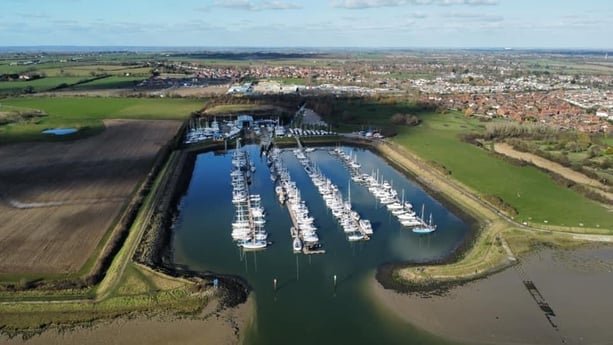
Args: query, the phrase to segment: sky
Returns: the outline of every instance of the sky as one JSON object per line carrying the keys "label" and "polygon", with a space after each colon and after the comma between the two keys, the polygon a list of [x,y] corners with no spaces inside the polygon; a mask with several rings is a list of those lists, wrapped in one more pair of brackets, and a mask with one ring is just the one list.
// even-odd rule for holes
{"label": "sky", "polygon": [[0,47],[53,45],[70,46],[165,46],[214,47],[375,47],[419,48],[552,48],[613,49],[613,2],[609,0],[301,0],[36,0],[0,0]]}

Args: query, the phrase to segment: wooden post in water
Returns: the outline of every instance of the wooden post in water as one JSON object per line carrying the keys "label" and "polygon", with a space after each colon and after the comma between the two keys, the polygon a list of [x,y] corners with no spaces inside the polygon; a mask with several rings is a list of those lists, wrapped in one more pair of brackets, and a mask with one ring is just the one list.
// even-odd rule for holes
{"label": "wooden post in water", "polygon": [[277,280],[275,277],[273,280],[273,285],[275,292],[277,289]]}

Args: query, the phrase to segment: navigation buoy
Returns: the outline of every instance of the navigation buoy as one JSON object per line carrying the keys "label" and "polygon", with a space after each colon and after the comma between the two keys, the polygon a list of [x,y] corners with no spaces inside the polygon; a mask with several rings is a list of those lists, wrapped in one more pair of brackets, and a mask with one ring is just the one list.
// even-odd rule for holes
{"label": "navigation buoy", "polygon": [[277,279],[275,279],[277,278],[273,279],[273,285],[275,292],[277,289]]}

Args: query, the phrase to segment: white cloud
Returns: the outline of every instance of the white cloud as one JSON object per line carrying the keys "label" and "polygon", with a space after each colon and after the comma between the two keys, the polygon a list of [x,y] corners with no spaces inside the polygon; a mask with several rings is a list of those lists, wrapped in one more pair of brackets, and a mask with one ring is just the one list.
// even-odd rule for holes
{"label": "white cloud", "polygon": [[472,5],[476,6],[481,5],[496,5],[499,0],[335,0],[331,3],[333,7],[352,9],[379,8],[380,7],[395,7],[409,5],[438,5],[442,6],[461,5]]}
{"label": "white cloud", "polygon": [[448,13],[443,15],[443,17],[452,19],[468,21],[475,22],[499,22],[504,21],[504,16],[483,13],[457,12],[453,13]]}
{"label": "white cloud", "polygon": [[212,5],[208,7],[201,8],[197,9],[201,11],[206,11],[212,8],[222,8],[239,10],[252,11],[277,10],[283,10],[300,9],[303,7],[300,5],[295,3],[277,0],[264,1],[242,0],[226,0],[222,1],[217,1]]}

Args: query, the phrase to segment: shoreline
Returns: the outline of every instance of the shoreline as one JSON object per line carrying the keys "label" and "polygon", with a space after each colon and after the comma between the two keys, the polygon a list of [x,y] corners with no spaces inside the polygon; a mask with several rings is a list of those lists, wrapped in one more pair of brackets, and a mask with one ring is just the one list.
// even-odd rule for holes
{"label": "shoreline", "polygon": [[145,344],[155,345],[178,344],[240,344],[246,330],[252,321],[254,306],[253,298],[249,298],[246,302],[231,308],[223,307],[220,297],[211,300],[203,310],[196,315],[178,315],[170,313],[148,315],[144,314],[130,315],[109,320],[101,320],[88,323],[68,329],[56,326],[47,329],[39,334],[34,335],[26,339],[17,336],[10,338],[5,335],[0,335],[0,343],[8,345],[15,345],[19,344],[36,345],[62,344],[71,345],[89,344],[96,345],[123,344]]}
{"label": "shoreline", "polygon": [[[418,291],[402,294],[385,288],[372,276],[368,281],[368,290],[375,304],[418,328],[449,340],[470,343],[521,344],[606,343],[613,338],[613,329],[607,326],[613,315],[613,301],[609,299],[608,287],[613,281],[613,248],[608,247],[572,250],[543,250],[532,254],[516,266],[488,276],[436,294],[423,294]],[[540,306],[533,294],[536,290],[540,299]],[[551,315],[541,306],[546,305],[551,311]]]}

